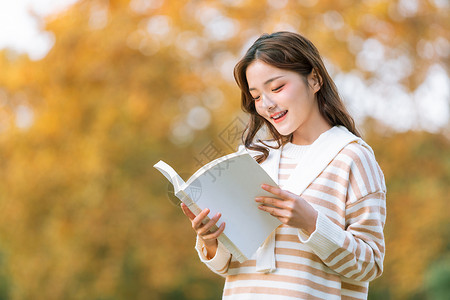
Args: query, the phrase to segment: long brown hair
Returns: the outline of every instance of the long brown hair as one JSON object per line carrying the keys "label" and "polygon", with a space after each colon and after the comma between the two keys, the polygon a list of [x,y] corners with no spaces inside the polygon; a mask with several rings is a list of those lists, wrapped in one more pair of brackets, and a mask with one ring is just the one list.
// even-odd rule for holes
{"label": "long brown hair", "polygon": [[[360,136],[355,126],[355,122],[346,109],[338,93],[336,86],[327,71],[316,47],[306,38],[299,34],[290,32],[276,32],[271,34],[264,34],[258,38],[248,50],[244,56],[236,65],[234,69],[234,77],[241,91],[241,105],[244,112],[250,113],[250,119],[242,136],[242,140],[246,148],[262,152],[263,153],[255,158],[260,164],[268,157],[269,151],[268,147],[276,149],[291,140],[292,134],[284,136],[278,133],[271,123],[257,113],[253,98],[250,93],[246,76],[247,67],[256,59],[280,69],[290,70],[299,74],[305,79],[314,69],[322,83],[320,90],[316,94],[320,113],[331,126],[342,125],[355,135]],[[277,143],[277,147],[270,146],[258,139],[257,141],[263,145],[256,144],[254,140],[256,135],[265,124],[272,137]]]}

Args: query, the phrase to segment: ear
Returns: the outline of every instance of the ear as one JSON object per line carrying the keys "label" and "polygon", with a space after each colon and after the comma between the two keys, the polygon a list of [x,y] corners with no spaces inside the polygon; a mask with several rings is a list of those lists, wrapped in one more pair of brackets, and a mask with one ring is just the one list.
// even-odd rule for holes
{"label": "ear", "polygon": [[317,69],[314,68],[308,76],[308,82],[314,93],[317,93],[320,89],[322,85],[322,79],[318,72],[317,73]]}

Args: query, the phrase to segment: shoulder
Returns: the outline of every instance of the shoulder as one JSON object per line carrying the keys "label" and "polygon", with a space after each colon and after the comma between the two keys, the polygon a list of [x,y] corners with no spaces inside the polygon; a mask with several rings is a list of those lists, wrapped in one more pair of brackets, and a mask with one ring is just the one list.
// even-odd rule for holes
{"label": "shoulder", "polygon": [[369,161],[376,163],[375,155],[374,154],[372,149],[365,142],[361,141],[362,142],[353,142],[348,144],[339,152],[338,156],[341,156],[342,158],[347,157],[351,162],[360,161],[364,160]]}
{"label": "shoulder", "polygon": [[373,150],[366,143],[361,140],[360,142],[352,142],[345,146],[339,153],[335,159],[335,162],[342,167],[346,169],[349,175],[349,180],[361,187],[361,191],[365,190],[366,194],[377,192],[386,192],[384,176],[383,173],[376,160]]}

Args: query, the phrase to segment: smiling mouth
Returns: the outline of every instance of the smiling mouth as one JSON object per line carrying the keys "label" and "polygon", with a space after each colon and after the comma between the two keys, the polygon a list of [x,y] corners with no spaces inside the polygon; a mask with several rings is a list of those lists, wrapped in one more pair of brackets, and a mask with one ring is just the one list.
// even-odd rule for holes
{"label": "smiling mouth", "polygon": [[276,123],[280,122],[284,119],[288,112],[287,110],[274,114],[272,114],[271,117],[274,121]]}

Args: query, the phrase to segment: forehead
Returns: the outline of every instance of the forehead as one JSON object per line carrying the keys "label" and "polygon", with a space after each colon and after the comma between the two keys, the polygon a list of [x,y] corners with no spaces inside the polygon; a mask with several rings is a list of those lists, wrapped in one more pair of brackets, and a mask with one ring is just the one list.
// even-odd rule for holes
{"label": "forehead", "polygon": [[295,80],[299,79],[298,74],[290,70],[281,69],[261,61],[257,60],[250,64],[247,68],[246,73],[246,77],[248,85],[249,91],[256,90],[261,90],[270,87],[271,82],[278,82],[278,79]]}
{"label": "forehead", "polygon": [[273,66],[259,60],[255,60],[247,67],[246,74],[247,80],[250,84],[251,81],[257,81],[262,80],[264,81],[273,77],[285,75],[287,71]]}

